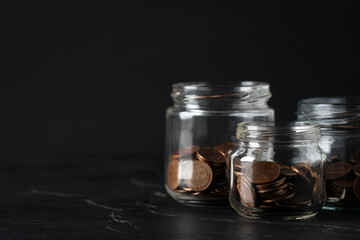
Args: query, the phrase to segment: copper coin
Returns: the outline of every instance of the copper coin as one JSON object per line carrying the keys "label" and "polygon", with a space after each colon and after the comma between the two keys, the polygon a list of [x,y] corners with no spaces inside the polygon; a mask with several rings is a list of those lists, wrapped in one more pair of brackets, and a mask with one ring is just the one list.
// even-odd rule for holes
{"label": "copper coin", "polygon": [[186,164],[182,172],[183,178],[185,183],[187,187],[194,191],[202,191],[209,187],[212,181],[213,177],[213,173],[210,166],[204,162],[196,160],[191,164]]}
{"label": "copper coin", "polygon": [[265,200],[269,200],[274,199],[280,196],[282,196],[286,193],[287,193],[291,190],[292,192],[292,190],[288,188],[284,188],[282,189],[275,189],[271,192],[265,193],[259,193],[259,196],[261,196],[261,199]]}
{"label": "copper coin", "polygon": [[326,166],[326,179],[331,180],[340,178],[345,176],[350,173],[351,169],[351,165],[349,163],[345,162],[337,162],[333,163],[328,163]]}
{"label": "copper coin", "polygon": [[231,156],[229,155],[228,155],[225,160],[226,169],[230,169]]}
{"label": "copper coin", "polygon": [[353,168],[353,172],[358,176],[360,176],[360,163],[357,164],[352,167]]}
{"label": "copper coin", "polygon": [[296,207],[295,206],[297,207],[306,205],[312,202],[311,201],[311,200],[298,201],[290,200],[286,200],[282,202],[288,206],[292,206]]}
{"label": "copper coin", "polygon": [[271,188],[269,189],[275,188],[281,186],[286,183],[286,177],[283,177],[278,180],[273,182],[272,182],[264,184],[258,184],[257,183],[256,188],[260,190],[265,190]]}
{"label": "copper coin", "polygon": [[354,182],[353,188],[354,192],[354,194],[359,201],[360,199],[360,177],[357,177],[355,181]]}
{"label": "copper coin", "polygon": [[177,189],[174,191],[181,193],[185,193],[187,191],[183,189]]}
{"label": "copper coin", "polygon": [[281,194],[273,197],[274,198],[268,199],[264,199],[263,202],[266,203],[272,203],[284,200],[286,200],[294,196],[295,194],[296,193],[290,190],[285,191],[285,189]]}
{"label": "copper coin", "polygon": [[266,189],[258,190],[257,192],[261,194],[276,194],[277,191],[281,190],[286,188],[287,189],[289,185],[287,182],[275,188]]}
{"label": "copper coin", "polygon": [[278,208],[278,206],[277,205],[267,204],[262,204],[264,205],[260,205],[259,208]]}
{"label": "copper coin", "polygon": [[246,177],[239,177],[237,180],[237,184],[238,184],[242,182],[250,186],[251,188],[251,184]]}
{"label": "copper coin", "polygon": [[290,166],[286,166],[284,165],[282,166],[281,167],[281,174],[288,177],[292,177],[296,175],[297,173],[294,171],[293,170]]}
{"label": "copper coin", "polygon": [[176,160],[170,160],[168,170],[167,178],[168,186],[172,189],[174,190],[179,187],[180,183],[181,176],[178,175],[180,175],[179,166],[179,162]]}
{"label": "copper coin", "polygon": [[176,158],[178,158],[182,156],[189,156],[193,154],[198,151],[200,147],[196,145],[192,145],[194,146],[190,146],[182,148],[171,153],[171,157]]}
{"label": "copper coin", "polygon": [[292,166],[292,170],[297,173],[300,177],[308,183],[311,184],[311,182],[309,178],[307,176],[307,172],[306,168]]}
{"label": "copper coin", "polygon": [[225,163],[225,156],[217,150],[213,148],[207,147],[203,147],[199,149],[196,154],[197,158],[202,161],[214,163]]}
{"label": "copper coin", "polygon": [[240,195],[240,199],[243,204],[248,207],[255,207],[255,192],[253,188],[249,185],[245,179],[246,178],[241,178],[241,179],[237,185],[237,188]]}
{"label": "copper coin", "polygon": [[310,171],[311,169],[310,164],[306,162],[297,162],[299,163],[295,163],[294,166],[296,166],[298,168],[307,169],[303,171]]}
{"label": "copper coin", "polygon": [[280,169],[278,165],[274,162],[260,161],[255,161],[251,166],[247,168],[246,173],[247,178],[253,183],[256,184],[262,184],[270,182],[275,180],[280,174]]}
{"label": "copper coin", "polygon": [[215,147],[215,149],[222,153],[224,156],[228,156],[232,151],[233,149],[237,147],[238,144],[233,142],[228,142],[221,144]]}
{"label": "copper coin", "polygon": [[357,163],[359,163],[360,161],[360,151],[358,151],[354,153],[351,157],[352,162]]}
{"label": "copper coin", "polygon": [[345,188],[349,189],[353,187],[353,184],[355,179],[351,177],[346,177],[348,178],[343,178],[334,180],[332,183],[336,186],[338,187]]}
{"label": "copper coin", "polygon": [[340,159],[337,157],[339,156],[333,155],[329,157],[329,161],[332,162],[336,162]]}
{"label": "copper coin", "polygon": [[320,190],[319,192],[320,182],[320,178],[316,178],[313,188],[313,198],[314,202],[317,202],[318,201],[320,197],[319,196]]}
{"label": "copper coin", "polygon": [[201,194],[201,192],[195,192],[191,193],[191,195],[196,196]]}

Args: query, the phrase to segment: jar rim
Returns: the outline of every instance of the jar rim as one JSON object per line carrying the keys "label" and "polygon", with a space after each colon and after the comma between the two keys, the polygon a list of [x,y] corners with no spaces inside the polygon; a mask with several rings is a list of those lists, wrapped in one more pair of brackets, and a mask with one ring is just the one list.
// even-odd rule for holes
{"label": "jar rim", "polygon": [[309,98],[303,99],[299,101],[299,104],[316,105],[328,105],[343,106],[360,105],[360,96],[340,96],[338,97],[321,97]]}
{"label": "jar rim", "polygon": [[319,123],[322,129],[334,129],[353,130],[360,129],[360,96],[349,96],[347,97],[322,97],[303,99],[298,102],[298,109],[296,113],[299,120],[308,121],[313,121]]}
{"label": "jar rim", "polygon": [[320,126],[317,122],[303,121],[294,121],[288,122],[280,121],[270,122],[246,122],[238,123],[237,128],[237,133],[236,135],[238,140],[252,140],[267,141],[271,139],[273,141],[283,141],[285,142],[301,140],[318,140],[320,137]]}
{"label": "jar rim", "polygon": [[221,82],[199,81],[193,82],[182,82],[173,84],[173,92],[169,95],[173,98],[175,107],[184,108],[191,110],[202,110],[206,109],[211,110],[217,110],[221,111],[226,110],[243,109],[264,109],[268,107],[267,102],[271,96],[269,83],[254,81],[243,81]]}
{"label": "jar rim", "polygon": [[236,94],[247,93],[251,91],[259,91],[265,94],[270,94],[270,84],[266,82],[250,81],[247,80],[245,81],[218,82],[203,81],[181,82],[173,84],[173,94],[179,94],[187,96],[189,95],[196,96],[202,96],[207,95],[211,90],[211,93],[217,93],[222,94],[226,93],[231,94],[231,93]]}
{"label": "jar rim", "polygon": [[173,84],[173,92],[176,92],[182,90],[186,94],[187,91],[193,92],[191,91],[195,90],[199,91],[204,90],[209,90],[209,88],[215,88],[220,91],[221,90],[229,90],[241,92],[242,91],[252,91],[255,89],[269,90],[269,83],[265,82],[257,81],[253,81],[247,80],[245,81],[241,81],[221,82],[201,81],[181,82]]}

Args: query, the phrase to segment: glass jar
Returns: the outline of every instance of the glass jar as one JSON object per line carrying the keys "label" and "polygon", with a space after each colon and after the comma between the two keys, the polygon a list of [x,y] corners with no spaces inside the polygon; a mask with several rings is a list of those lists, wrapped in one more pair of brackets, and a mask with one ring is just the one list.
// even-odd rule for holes
{"label": "glass jar", "polygon": [[228,84],[216,84],[208,82],[193,82],[173,84],[173,91],[171,95],[174,101],[174,106],[168,108],[166,114],[166,125],[165,185],[167,192],[178,202],[189,205],[195,205],[228,206],[228,181],[226,175],[226,166],[229,166],[229,154],[237,145],[235,135],[236,123],[247,121],[269,121],[274,119],[274,111],[266,105],[270,97],[269,84],[262,82],[245,81]]}
{"label": "glass jar", "polygon": [[316,123],[306,122],[280,123],[268,122],[238,123],[237,132],[237,137],[239,141],[239,147],[231,153],[230,186],[229,200],[232,207],[242,216],[249,218],[272,218],[285,220],[306,219],[315,216],[323,205],[324,193],[324,178],[323,169],[326,158],[325,154],[317,144],[320,137],[320,128]]}
{"label": "glass jar", "polygon": [[297,115],[300,120],[310,120],[320,124],[322,135],[319,142],[320,147],[325,151],[328,156],[326,167],[326,202],[324,208],[332,210],[344,210],[348,209],[355,210],[360,210],[360,116],[360,97],[337,97],[333,98],[310,98],[299,101]]}

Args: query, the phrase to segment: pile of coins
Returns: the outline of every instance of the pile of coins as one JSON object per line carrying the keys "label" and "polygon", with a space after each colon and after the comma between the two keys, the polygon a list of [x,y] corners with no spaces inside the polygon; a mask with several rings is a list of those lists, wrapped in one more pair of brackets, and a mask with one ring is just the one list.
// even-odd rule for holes
{"label": "pile of coins", "polygon": [[348,161],[341,161],[335,156],[330,157],[330,162],[327,163],[326,180],[326,188],[328,201],[336,205],[342,206],[354,204],[359,204],[360,196],[360,152],[356,152]]}
{"label": "pile of coins", "polygon": [[231,152],[237,145],[236,143],[228,142],[219,145],[215,147],[209,147],[189,146],[172,152],[169,157],[169,164],[167,178],[168,186],[173,190],[179,193],[185,193],[195,195],[217,197],[228,197],[228,183],[225,171],[229,156]]}
{"label": "pile of coins", "polygon": [[311,203],[319,201],[321,192],[319,175],[316,171],[312,170],[309,164],[304,162],[297,163],[291,166],[283,165],[275,162],[263,161],[254,161],[252,162],[239,162],[234,164],[234,174],[236,177],[236,188],[238,192],[239,199],[243,206],[249,208],[254,208],[254,207],[263,209],[272,208],[298,208],[306,206]]}

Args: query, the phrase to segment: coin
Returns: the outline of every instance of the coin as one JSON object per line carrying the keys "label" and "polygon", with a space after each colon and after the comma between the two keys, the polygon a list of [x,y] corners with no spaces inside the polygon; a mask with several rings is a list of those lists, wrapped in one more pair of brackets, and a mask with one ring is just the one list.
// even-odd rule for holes
{"label": "coin", "polygon": [[295,176],[297,173],[294,171],[293,170],[291,167],[283,165],[282,167],[281,165],[281,174],[285,176],[290,177]]}
{"label": "coin", "polygon": [[332,180],[340,178],[346,176],[351,170],[351,166],[349,163],[345,162],[337,162],[333,163],[328,163],[326,166],[326,179],[328,180]]}
{"label": "coin", "polygon": [[181,176],[179,176],[180,171],[179,170],[179,162],[176,160],[170,160],[169,165],[167,178],[168,186],[172,189],[174,190],[179,187],[180,183]]}
{"label": "coin", "polygon": [[278,208],[279,206],[271,204],[262,204],[264,205],[260,205],[259,208],[266,208],[264,209],[273,208]]}
{"label": "coin", "polygon": [[271,203],[278,202],[284,200],[286,200],[292,198],[295,194],[295,192],[294,192],[289,189],[290,190],[285,190],[283,191],[279,194],[272,197],[268,199],[264,199],[263,202],[266,203]]}
{"label": "coin", "polygon": [[255,207],[255,192],[254,190],[247,181],[244,177],[237,179],[239,180],[237,186],[238,191],[240,196],[240,199],[243,204],[248,207]]}
{"label": "coin", "polygon": [[357,177],[355,181],[354,182],[353,188],[354,192],[354,194],[359,201],[360,199],[360,177]]}
{"label": "coin", "polygon": [[246,173],[247,178],[253,183],[256,184],[262,184],[270,182],[276,179],[280,174],[280,169],[278,165],[274,162],[260,161],[255,161],[251,166],[247,168]]}
{"label": "coin", "polygon": [[360,176],[360,163],[359,163],[353,166],[353,172],[358,176]]}
{"label": "coin", "polygon": [[359,163],[360,161],[360,151],[358,151],[354,153],[351,157],[351,161],[355,163]]}
{"label": "coin", "polygon": [[261,190],[265,190],[271,188],[269,189],[275,188],[282,185],[286,183],[286,177],[283,177],[278,180],[273,182],[272,182],[264,184],[257,184],[256,187],[257,188]]}
{"label": "coin", "polygon": [[218,163],[225,163],[225,156],[217,150],[214,148],[206,147],[202,147],[197,151],[196,155],[198,159],[205,162]]}
{"label": "coin", "polygon": [[290,206],[294,207],[298,207],[302,206],[307,205],[312,202],[310,201],[312,200],[296,201],[292,199],[289,200],[286,200],[281,202],[287,206],[285,207],[290,207]]}
{"label": "coin", "polygon": [[331,182],[336,186],[341,188],[345,188],[349,189],[353,187],[354,178],[352,177],[343,177],[345,178],[337,179]]}
{"label": "coin", "polygon": [[318,192],[320,185],[320,179],[321,178],[317,177],[314,184],[313,189],[313,193],[312,198],[313,196],[313,201],[316,202],[320,199],[319,194],[319,190]]}
{"label": "coin", "polygon": [[183,174],[183,178],[186,185],[186,186],[194,191],[202,191],[208,188],[211,183],[213,177],[213,173],[210,166],[206,163],[198,160],[194,160],[192,164],[188,164],[184,167]]}
{"label": "coin", "polygon": [[222,153],[224,156],[228,156],[232,151],[233,149],[237,147],[238,144],[233,142],[225,142],[227,143],[223,143],[215,147],[215,149]]}
{"label": "coin", "polygon": [[297,166],[292,166],[292,170],[297,173],[300,177],[308,183],[311,184],[311,182],[309,178],[307,176],[308,171],[307,167],[304,167],[304,165],[295,165]]}
{"label": "coin", "polygon": [[257,192],[263,195],[266,194],[277,194],[275,193],[281,190],[286,188],[287,189],[289,185],[286,181],[284,184],[276,186],[277,187],[267,189],[257,190]]}
{"label": "coin", "polygon": [[337,155],[333,155],[329,157],[329,161],[332,162],[337,162],[339,159]]}
{"label": "coin", "polygon": [[180,193],[185,193],[187,191],[183,189],[176,189],[174,190]]}

